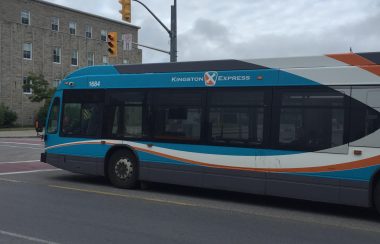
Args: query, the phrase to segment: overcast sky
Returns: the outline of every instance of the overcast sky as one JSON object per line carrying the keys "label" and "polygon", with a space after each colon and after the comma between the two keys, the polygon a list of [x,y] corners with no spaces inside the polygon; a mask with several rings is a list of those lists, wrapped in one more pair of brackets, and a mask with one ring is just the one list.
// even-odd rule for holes
{"label": "overcast sky", "polygon": [[[304,56],[346,52],[352,47],[354,52],[380,51],[380,0],[177,0],[178,10],[178,61],[221,59],[240,59],[288,56]],[[169,37],[167,33],[142,6],[132,1],[132,24],[140,26],[139,42],[162,49],[169,50]],[[117,20],[121,20],[120,10],[121,6],[117,0],[44,0]],[[170,7],[174,0],[141,0],[170,28]],[[143,62],[167,62],[170,57],[166,54],[143,49]]]}

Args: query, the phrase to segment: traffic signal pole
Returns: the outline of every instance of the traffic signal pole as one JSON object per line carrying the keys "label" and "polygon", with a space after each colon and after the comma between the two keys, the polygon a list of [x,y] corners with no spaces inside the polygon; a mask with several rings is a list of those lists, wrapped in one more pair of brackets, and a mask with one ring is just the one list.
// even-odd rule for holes
{"label": "traffic signal pole", "polygon": [[170,37],[170,62],[177,62],[177,4],[177,0],[174,0],[174,5],[171,6],[171,33],[169,33]]}
{"label": "traffic signal pole", "polygon": [[131,0],[137,2],[143,6],[159,23],[168,33],[170,38],[170,53],[169,51],[170,57],[170,62],[177,62],[177,0],[174,0],[174,5],[171,6],[171,29],[168,28],[146,5],[139,0]]}

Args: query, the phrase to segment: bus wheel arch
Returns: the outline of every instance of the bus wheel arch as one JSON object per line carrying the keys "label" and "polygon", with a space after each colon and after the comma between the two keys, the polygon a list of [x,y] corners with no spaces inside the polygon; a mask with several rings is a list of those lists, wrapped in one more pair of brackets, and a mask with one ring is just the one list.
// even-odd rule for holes
{"label": "bus wheel arch", "polygon": [[380,169],[378,169],[372,177],[371,180],[370,184],[369,188],[370,186],[369,192],[370,190],[370,202],[372,206],[380,215]]}
{"label": "bus wheel arch", "polygon": [[[111,148],[107,153],[104,163],[104,173],[108,180],[114,185],[120,188],[124,188],[131,189],[136,187],[137,185],[139,173],[138,164],[139,161],[137,155],[134,150],[130,147],[126,145],[116,145]],[[124,172],[119,173],[120,168]]]}

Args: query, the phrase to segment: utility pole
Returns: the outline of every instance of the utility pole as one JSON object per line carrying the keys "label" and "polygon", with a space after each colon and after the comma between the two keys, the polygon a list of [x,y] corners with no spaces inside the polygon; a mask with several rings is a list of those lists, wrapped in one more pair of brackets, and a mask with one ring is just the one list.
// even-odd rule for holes
{"label": "utility pole", "polygon": [[170,43],[170,62],[177,62],[177,0],[174,0],[174,5],[171,6],[171,24]]}
{"label": "utility pole", "polygon": [[[169,51],[170,57],[170,62],[177,62],[177,0],[174,0],[174,5],[171,6],[171,29],[168,28],[146,5],[139,0],[131,0],[137,2],[143,6],[159,23],[168,33],[170,38],[170,53]],[[156,50],[153,48],[147,47],[154,50]]]}

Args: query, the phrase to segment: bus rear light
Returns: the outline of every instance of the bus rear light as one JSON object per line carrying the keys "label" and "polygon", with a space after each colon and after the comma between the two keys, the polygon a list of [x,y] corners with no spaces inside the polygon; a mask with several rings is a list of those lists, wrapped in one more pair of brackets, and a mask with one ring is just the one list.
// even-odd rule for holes
{"label": "bus rear light", "polygon": [[353,151],[354,155],[358,156],[362,155],[362,150],[355,150]]}

